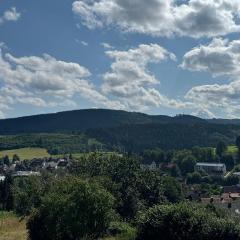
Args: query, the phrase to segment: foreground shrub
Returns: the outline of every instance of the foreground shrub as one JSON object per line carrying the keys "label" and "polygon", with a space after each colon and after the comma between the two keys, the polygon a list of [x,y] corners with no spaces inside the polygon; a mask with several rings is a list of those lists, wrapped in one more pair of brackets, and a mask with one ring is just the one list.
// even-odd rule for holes
{"label": "foreground shrub", "polygon": [[33,213],[28,222],[27,225],[29,232],[30,239],[35,240],[63,240],[92,239],[96,239],[104,233],[113,217],[113,204],[114,200],[111,194],[106,191],[101,187],[99,185],[75,178],[68,178],[61,181],[57,181],[54,185],[51,190],[42,200],[41,206]]}
{"label": "foreground shrub", "polygon": [[123,222],[111,222],[109,226],[108,231],[107,231],[109,236],[114,236],[119,240],[135,240],[136,236],[136,229],[132,227],[128,224]]}
{"label": "foreground shrub", "polygon": [[214,213],[210,211],[199,205],[193,205],[189,203],[180,203],[182,204],[170,205],[162,205],[156,206],[150,209],[144,214],[140,218],[138,235],[137,239],[140,240],[147,240],[145,239],[157,240],[161,239],[166,240],[201,240],[214,239],[223,240],[227,239],[236,240],[240,239],[240,235],[239,226],[232,220],[227,217],[223,218],[219,217]]}

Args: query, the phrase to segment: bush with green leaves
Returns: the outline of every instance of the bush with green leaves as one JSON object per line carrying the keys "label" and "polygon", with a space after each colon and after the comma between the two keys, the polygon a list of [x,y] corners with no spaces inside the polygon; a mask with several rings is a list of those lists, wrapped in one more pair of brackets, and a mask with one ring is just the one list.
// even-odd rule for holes
{"label": "bush with green leaves", "polygon": [[117,238],[119,240],[135,240],[136,236],[136,229],[131,226],[128,224],[124,222],[111,222],[107,231],[107,232],[109,236],[113,236]]}
{"label": "bush with green leaves", "polygon": [[200,205],[196,204],[191,204],[188,202],[172,205],[158,205],[150,209],[143,214],[140,218],[139,223],[137,240],[147,240],[145,239],[157,240],[161,239],[168,240],[206,240],[211,239],[224,240],[228,239],[235,240],[240,240],[240,235],[239,220],[235,221],[228,216],[224,218],[216,214],[216,212],[207,209]]}
{"label": "bush with green leaves", "polygon": [[53,185],[50,190],[43,198],[40,207],[36,209],[28,221],[27,226],[29,233],[30,239],[35,240],[61,240],[92,239],[96,239],[104,233],[113,219],[114,215],[113,207],[114,205],[114,199],[111,194],[95,183],[77,178],[70,177],[63,180],[57,180]]}

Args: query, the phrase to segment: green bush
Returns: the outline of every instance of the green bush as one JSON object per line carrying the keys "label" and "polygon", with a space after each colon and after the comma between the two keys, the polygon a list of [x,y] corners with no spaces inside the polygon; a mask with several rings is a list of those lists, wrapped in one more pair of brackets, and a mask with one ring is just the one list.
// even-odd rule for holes
{"label": "green bush", "polygon": [[109,227],[108,230],[108,235],[113,236],[114,236],[119,240],[135,240],[136,236],[136,229],[132,227],[128,224],[123,222],[111,222]]}
{"label": "green bush", "polygon": [[104,233],[113,219],[114,215],[113,209],[114,201],[112,195],[96,184],[76,178],[65,178],[67,179],[57,181],[51,189],[48,194],[46,194],[42,200],[41,206],[33,213],[28,222],[27,225],[29,232],[30,239],[35,240],[61,240],[92,239],[96,239]]}
{"label": "green bush", "polygon": [[159,205],[154,207],[150,209],[144,214],[140,217],[137,240],[147,240],[145,239],[157,240],[161,239],[168,240],[206,240],[211,239],[224,240],[228,239],[235,240],[239,240],[240,236],[239,225],[228,217],[224,218],[219,217],[216,213],[212,212],[208,209],[196,204],[191,204],[189,202],[173,205]]}

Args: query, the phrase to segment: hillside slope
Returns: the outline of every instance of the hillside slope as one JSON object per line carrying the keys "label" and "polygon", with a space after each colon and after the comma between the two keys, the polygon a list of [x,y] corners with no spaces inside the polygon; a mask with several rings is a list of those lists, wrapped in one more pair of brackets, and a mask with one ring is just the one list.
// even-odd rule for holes
{"label": "hillside slope", "polygon": [[0,120],[0,135],[26,133],[55,132],[78,131],[82,131],[93,128],[108,128],[115,127],[123,125],[142,124],[151,124],[174,123],[202,123],[207,121],[196,117],[184,115],[184,116],[171,117],[167,116],[153,116],[141,113],[133,112],[129,112],[117,110],[97,109],[89,109],[87,110],[79,110],[47,114],[30,116],[11,119],[6,119]]}
{"label": "hillside slope", "polygon": [[240,125],[234,123],[239,122],[230,120],[216,119],[206,120],[188,115],[181,115],[174,117],[160,115],[154,116],[141,113],[111,110],[101,109],[91,109],[87,110],[80,110],[33,116],[0,120],[0,149],[9,149],[27,147],[40,147],[47,148],[51,153],[52,151],[69,152],[84,151],[88,149],[95,149],[99,147],[108,150],[132,151],[139,152],[147,148],[152,148],[159,147],[165,149],[175,149],[190,148],[195,146],[210,147],[215,147],[218,141],[222,140],[229,144],[234,145],[236,137],[240,135]]}

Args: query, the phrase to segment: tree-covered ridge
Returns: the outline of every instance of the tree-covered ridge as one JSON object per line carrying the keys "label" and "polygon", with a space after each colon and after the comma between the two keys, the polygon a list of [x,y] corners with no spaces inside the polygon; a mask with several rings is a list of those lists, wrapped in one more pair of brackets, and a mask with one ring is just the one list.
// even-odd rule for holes
{"label": "tree-covered ridge", "polygon": [[12,149],[28,147],[38,147],[47,149],[50,154],[54,154],[73,153],[95,151],[95,150],[102,151],[134,152],[139,153],[146,149],[160,148],[164,150],[177,149],[188,149],[195,146],[204,147],[215,147],[219,141],[223,141],[229,145],[234,145],[236,137],[240,134],[240,127],[235,125],[203,124],[196,123],[194,124],[186,124],[175,123],[171,124],[144,124],[122,125],[118,127],[90,129],[82,132],[77,131],[60,133],[33,133],[13,135],[0,135],[0,150]]}
{"label": "tree-covered ridge", "polygon": [[47,149],[48,152],[53,155],[57,154],[86,152],[90,151],[94,151],[102,148],[102,144],[94,139],[83,134],[79,133],[40,133],[36,134],[31,134],[9,135],[0,135],[0,150],[15,149],[30,147],[36,147],[43,148]]}
{"label": "tree-covered ridge", "polygon": [[86,135],[96,139],[107,146],[126,151],[133,151],[138,152],[144,149],[152,148],[173,149],[178,149],[191,148],[195,146],[206,147],[214,147],[219,141],[223,141],[229,144],[234,144],[236,138],[240,132],[240,127],[235,125],[204,124],[200,123],[187,124],[175,123],[167,124],[143,124],[128,125],[112,128],[90,129],[86,131]]}
{"label": "tree-covered ridge", "polygon": [[88,109],[84,110],[78,110],[63,112],[30,116],[11,119],[4,119],[0,120],[0,134],[8,134],[31,133],[48,132],[46,133],[55,132],[78,131],[83,131],[94,128],[106,128],[115,127],[123,125],[148,124],[194,124],[198,123],[205,124],[209,123],[220,124],[239,125],[239,120],[234,120],[216,119],[206,120],[196,117],[188,115],[180,115],[172,117],[161,115],[151,115],[135,112],[128,112],[119,110],[97,109]]}

